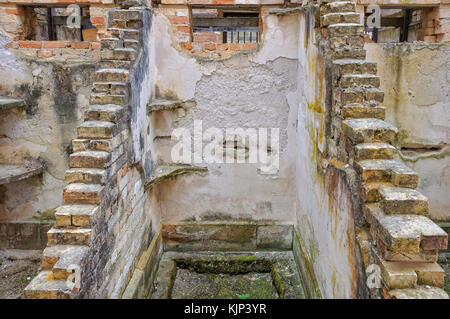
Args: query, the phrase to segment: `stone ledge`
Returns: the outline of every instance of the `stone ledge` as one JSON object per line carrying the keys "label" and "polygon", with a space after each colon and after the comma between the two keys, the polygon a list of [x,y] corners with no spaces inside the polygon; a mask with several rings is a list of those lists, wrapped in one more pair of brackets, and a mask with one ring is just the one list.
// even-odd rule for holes
{"label": "stone ledge", "polygon": [[186,109],[184,110],[189,109],[196,106],[196,102],[192,100],[181,101],[171,100],[159,99],[155,99],[147,104],[147,113],[150,113],[158,111],[167,110],[176,110],[179,108]]}
{"label": "stone ledge", "polygon": [[25,106],[25,102],[23,99],[19,99],[6,97],[1,97],[0,95],[0,110],[4,110],[14,108],[23,107]]}
{"label": "stone ledge", "polygon": [[169,222],[163,223],[162,232],[165,251],[188,251],[209,250],[213,251],[232,250],[240,251],[245,250],[292,250],[293,225],[288,222],[266,221],[237,221],[179,222]]}
{"label": "stone ledge", "polygon": [[0,185],[7,184],[25,179],[41,174],[44,170],[45,166],[41,162],[37,160],[33,160],[20,165],[14,165],[0,164]]}
{"label": "stone ledge", "polygon": [[153,167],[150,179],[145,185],[145,190],[146,190],[163,181],[167,179],[175,177],[179,175],[190,173],[204,174],[208,171],[207,167],[196,166],[186,165],[163,165],[159,166]]}

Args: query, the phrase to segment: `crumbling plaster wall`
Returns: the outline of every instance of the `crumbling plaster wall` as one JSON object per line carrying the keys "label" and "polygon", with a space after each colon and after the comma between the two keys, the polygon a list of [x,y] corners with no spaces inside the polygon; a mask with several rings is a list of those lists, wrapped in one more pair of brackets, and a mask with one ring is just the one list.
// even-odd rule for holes
{"label": "crumbling plaster wall", "polygon": [[[298,15],[282,16],[268,15],[264,16],[264,39],[259,51],[237,55],[229,59],[212,61],[193,57],[184,52],[176,51],[174,37],[169,30],[169,22],[164,15],[156,13],[153,23],[156,47],[155,57],[158,95],[162,97],[184,100],[193,99],[196,103],[196,107],[189,110],[184,114],[175,114],[160,116],[161,121],[166,120],[156,135],[170,137],[173,128],[186,127],[193,133],[193,120],[203,120],[203,131],[211,127],[276,128],[280,128],[280,169],[275,175],[265,175],[258,173],[259,164],[207,164],[209,171],[206,176],[190,175],[180,176],[175,179],[165,181],[159,187],[162,217],[163,221],[177,221],[214,215],[214,218],[220,218],[293,221],[295,208],[295,181],[291,178],[295,173],[295,145],[297,50]],[[154,162],[170,162],[170,150],[172,145],[168,139],[159,138],[160,142],[155,143]]]}
{"label": "crumbling plaster wall", "polygon": [[354,183],[353,174],[348,165],[333,159],[333,154],[328,154],[327,145],[330,137],[327,133],[328,118],[331,107],[327,105],[327,95],[330,91],[326,84],[326,68],[324,58],[317,45],[318,39],[314,29],[314,14],[307,9],[301,16],[299,35],[299,47],[298,90],[299,98],[298,111],[296,167],[297,200],[296,211],[297,227],[307,252],[317,283],[309,283],[310,287],[317,284],[322,296],[326,298],[362,298],[363,294],[360,289],[361,278],[360,271],[360,263],[355,245],[355,198],[351,195],[354,191],[349,184]]}
{"label": "crumbling plaster wall", "polygon": [[26,157],[41,158],[47,167],[42,177],[36,177],[1,186],[0,213],[0,220],[4,221],[19,220],[26,221],[37,218],[50,218],[54,208],[61,204],[61,189],[65,186],[64,175],[67,168],[71,140],[76,137],[76,127],[81,122],[83,110],[88,104],[91,85],[94,79],[96,55],[68,55],[65,60],[57,59],[45,60],[27,57],[27,50],[16,50],[4,49],[9,40],[4,34],[0,34],[0,73],[2,77],[0,85],[0,95],[23,98],[27,104],[25,108],[2,110],[0,121],[0,163],[20,164]]}
{"label": "crumbling plaster wall", "polygon": [[366,44],[368,61],[378,62],[378,74],[382,79],[380,88],[385,92],[386,117],[388,122],[392,123],[399,128],[399,141],[400,157],[406,165],[420,174],[420,181],[418,189],[429,198],[429,208],[432,219],[439,221],[450,221],[450,200],[448,196],[450,185],[450,116],[448,110],[450,106],[450,43],[435,44],[415,42],[399,44]]}

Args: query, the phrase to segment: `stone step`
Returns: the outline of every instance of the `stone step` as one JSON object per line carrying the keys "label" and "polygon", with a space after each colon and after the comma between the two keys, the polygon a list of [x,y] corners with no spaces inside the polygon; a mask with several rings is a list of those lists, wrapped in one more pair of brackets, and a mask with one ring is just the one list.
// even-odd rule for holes
{"label": "stone step", "polygon": [[115,69],[101,69],[97,71],[96,72],[96,81],[101,82],[127,82],[129,74],[129,71],[125,69],[119,69],[113,68]]}
{"label": "stone step", "polygon": [[363,50],[364,48],[364,38],[362,34],[360,35],[348,35],[331,38],[329,40],[329,48],[332,52],[337,50],[346,48]]}
{"label": "stone step", "polygon": [[428,200],[426,196],[417,191],[413,189],[408,188],[392,187],[381,187],[378,191],[380,199],[381,206],[385,214],[421,214],[426,215],[428,212]]}
{"label": "stone step", "polygon": [[48,240],[48,246],[59,245],[77,245],[88,246],[91,240],[92,230],[89,228],[56,228],[54,227],[49,230],[47,234]]}
{"label": "stone step", "polygon": [[112,50],[116,48],[120,48],[123,47],[123,41],[120,39],[116,37],[107,37],[109,38],[105,38],[101,39],[101,49],[107,49]]}
{"label": "stone step", "polygon": [[344,47],[335,49],[330,52],[329,57],[331,61],[346,59],[360,59],[364,60],[366,57],[366,50],[357,47],[351,46],[346,46]]}
{"label": "stone step", "polygon": [[135,40],[139,41],[140,39],[140,31],[136,29],[126,29],[124,30],[123,31],[123,39],[125,40],[129,39],[131,40]]}
{"label": "stone step", "polygon": [[42,260],[42,270],[52,270],[53,278],[57,280],[67,280],[71,276],[81,276],[81,265],[89,250],[89,247],[85,246],[65,245],[58,245],[54,246],[49,246],[43,251]]}
{"label": "stone step", "polygon": [[418,174],[402,163],[395,160],[364,160],[356,162],[356,169],[360,175],[363,182],[389,182],[396,186],[412,188],[416,188],[418,184]]}
{"label": "stone step", "polygon": [[40,271],[27,286],[24,291],[25,298],[30,299],[69,299],[74,297],[79,290],[75,287],[75,283],[65,280],[53,280],[53,275],[51,271]]}
{"label": "stone step", "polygon": [[418,262],[433,263],[438,261],[438,250],[426,250],[420,249],[420,253],[412,253],[396,252],[390,251],[384,243],[375,235],[376,241],[376,245],[373,249],[383,260],[388,261],[413,262]]}
{"label": "stone step", "polygon": [[378,142],[387,143],[393,143],[395,139],[398,132],[397,128],[389,123],[379,119],[375,119],[348,119],[343,121],[343,130],[347,137],[351,140],[353,144],[368,143]]}
{"label": "stone step", "polygon": [[117,132],[117,126],[115,123],[104,121],[84,121],[77,129],[77,138],[98,139],[112,138]]}
{"label": "stone step", "polygon": [[139,42],[140,41],[131,39],[127,39],[125,40],[124,41],[124,47],[127,48],[131,48],[133,49],[138,50],[139,46]]}
{"label": "stone step", "polygon": [[379,259],[378,263],[381,269],[381,273],[383,281],[387,289],[393,289],[414,288],[418,285],[427,285],[442,288],[444,284],[444,279],[445,271],[436,263],[414,262],[399,262],[385,261]]}
{"label": "stone step", "polygon": [[121,144],[124,138],[119,133],[111,139],[76,139],[72,140],[72,144],[73,152],[88,151],[100,151],[109,152],[111,151]]}
{"label": "stone step", "polygon": [[140,31],[136,29],[126,29],[114,27],[112,28],[108,28],[108,32],[109,32],[114,36],[121,39],[126,40],[124,39],[140,40]]}
{"label": "stone step", "polygon": [[73,183],[66,186],[63,191],[63,202],[66,204],[99,204],[101,196],[102,186],[98,184]]}
{"label": "stone step", "polygon": [[110,22],[111,27],[119,28],[124,29],[128,29],[126,28],[133,29],[137,29],[142,28],[143,24],[142,20],[138,20],[118,19],[111,19]]}
{"label": "stone step", "polygon": [[338,1],[334,2],[330,2],[325,4],[321,6],[320,11],[320,15],[322,16],[329,13],[334,13],[341,12],[339,13],[346,12],[355,12],[356,10],[356,3],[351,1]]}
{"label": "stone step", "polygon": [[390,183],[386,182],[367,182],[362,184],[361,191],[361,196],[364,202],[368,202],[369,203],[378,201],[379,195],[378,196],[378,191],[381,187],[385,186],[386,187],[391,187],[395,186]]}
{"label": "stone step", "polygon": [[389,291],[385,294],[385,298],[396,299],[449,299],[449,295],[446,291],[440,288],[426,285],[427,286],[417,286],[416,288],[394,289]]}
{"label": "stone step", "polygon": [[334,69],[337,74],[341,76],[345,74],[377,74],[377,64],[374,62],[368,62],[364,60],[354,59],[341,59],[333,61]]}
{"label": "stone step", "polygon": [[378,88],[380,85],[380,79],[378,76],[370,74],[345,74],[341,77],[340,82],[340,86],[343,88],[348,88],[356,86],[370,86]]}
{"label": "stone step", "polygon": [[447,233],[426,216],[419,215],[395,214],[388,215],[384,213],[381,207],[376,203],[364,204],[363,211],[366,221],[371,225],[371,232],[385,244],[388,250],[398,253],[405,253],[418,254],[423,250],[439,250],[446,249],[447,245]]}
{"label": "stone step", "polygon": [[137,51],[133,49],[129,48],[116,48],[118,49],[110,50],[102,50],[101,53],[101,60],[122,60],[131,61],[135,60],[135,59],[137,55]]}
{"label": "stone step", "polygon": [[79,205],[65,205],[59,206],[56,210],[55,215],[56,223],[56,227],[63,227],[70,226],[90,228],[92,227],[96,220],[100,211],[99,206],[84,204]]}
{"label": "stone step", "polygon": [[141,20],[142,18],[142,11],[138,10],[126,9],[114,9],[109,12],[109,15],[110,19],[125,20]]}
{"label": "stone step", "polygon": [[70,168],[65,173],[65,179],[68,184],[73,183],[99,184],[103,185],[106,182],[107,174],[106,170],[102,169],[94,168]]}
{"label": "stone step", "polygon": [[366,102],[371,103],[382,103],[384,99],[384,92],[377,88],[369,86],[365,87],[361,87],[347,88],[342,89],[340,98],[340,102],[345,105],[345,104],[360,103]]}
{"label": "stone step", "polygon": [[93,85],[93,92],[96,93],[106,93],[114,95],[127,95],[128,93],[128,87],[127,82],[95,82]]}
{"label": "stone step", "polygon": [[354,12],[331,12],[333,13],[328,13],[321,16],[321,25],[324,27],[328,26],[332,24],[345,23],[353,23],[357,24],[360,23],[360,16],[358,13]]}
{"label": "stone step", "polygon": [[363,143],[355,146],[355,159],[358,161],[370,159],[393,159],[396,151],[395,147],[389,144],[385,143]]}
{"label": "stone step", "polygon": [[360,35],[352,35],[340,36],[334,37],[329,39],[329,48],[332,51],[345,48],[354,49],[358,49],[362,50],[364,48],[364,44],[365,44],[363,35],[362,34]]}
{"label": "stone step", "polygon": [[90,104],[94,104],[92,105],[98,104],[103,105],[107,104],[126,105],[128,101],[128,97],[126,95],[116,94],[95,93],[92,93],[90,97]]}
{"label": "stone step", "polygon": [[350,104],[346,104],[342,109],[342,116],[346,119],[352,118],[356,119],[367,118],[372,118],[384,120],[386,110],[384,106],[376,105],[372,106],[372,105],[363,104],[359,103],[352,103]]}
{"label": "stone step", "polygon": [[104,60],[100,62],[100,65],[105,69],[117,69],[130,70],[131,66],[131,61],[121,60]]}
{"label": "stone step", "polygon": [[338,23],[336,24],[332,24],[328,26],[327,31],[327,37],[334,38],[332,37],[349,36],[355,36],[363,34],[364,30],[364,26],[362,24],[356,23]]}
{"label": "stone step", "polygon": [[103,169],[108,167],[111,163],[111,155],[109,152],[97,151],[83,151],[81,152],[77,152],[70,154],[69,159],[69,166],[72,168],[94,168]]}
{"label": "stone step", "polygon": [[125,118],[126,108],[113,104],[106,104],[104,105],[93,105],[89,106],[87,110],[85,111],[84,116],[85,121],[94,121],[109,122],[116,123]]}

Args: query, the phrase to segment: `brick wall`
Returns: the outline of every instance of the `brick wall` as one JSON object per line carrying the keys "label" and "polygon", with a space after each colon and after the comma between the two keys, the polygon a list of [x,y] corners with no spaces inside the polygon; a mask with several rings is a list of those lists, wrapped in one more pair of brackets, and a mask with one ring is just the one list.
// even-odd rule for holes
{"label": "brick wall", "polygon": [[[100,49],[100,45],[99,41],[106,36],[107,23],[108,21],[107,14],[108,10],[114,7],[114,0],[83,0],[85,1],[71,0],[65,1],[64,4],[78,4],[89,5],[90,22],[96,30],[96,41],[84,41],[80,42],[72,41],[30,41],[26,40],[27,34],[30,28],[30,19],[25,8],[26,5],[52,4],[52,1],[33,0],[27,1],[10,1],[0,0],[0,30],[10,37],[12,41],[7,47],[17,49],[27,49],[27,55],[42,58],[48,58],[65,53],[60,49],[71,49],[96,50]],[[68,50],[66,53],[72,53]]]}
{"label": "brick wall", "polygon": [[[221,32],[192,32],[192,39],[191,36],[191,27],[189,19],[189,11],[188,7],[177,8],[163,5],[157,11],[164,15],[168,20],[170,26],[170,30],[176,41],[176,45],[179,49],[187,51],[193,55],[204,58],[220,59],[229,57],[236,53],[254,50],[258,49],[258,43],[223,43],[223,38]],[[226,0],[225,2],[215,1],[190,1],[189,4],[197,4],[201,3],[206,4],[235,4],[235,2]],[[186,2],[180,1],[163,1],[162,4],[186,4]],[[214,13],[215,9],[205,9]],[[262,12],[266,12],[264,9]]]}

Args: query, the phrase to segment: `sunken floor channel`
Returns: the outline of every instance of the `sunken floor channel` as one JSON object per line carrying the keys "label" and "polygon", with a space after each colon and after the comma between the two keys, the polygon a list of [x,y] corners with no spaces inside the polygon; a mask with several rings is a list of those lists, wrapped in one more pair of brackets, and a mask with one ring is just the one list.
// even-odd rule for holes
{"label": "sunken floor channel", "polygon": [[150,294],[150,299],[305,299],[303,288],[293,255],[291,251],[285,252],[188,252],[167,252],[163,254]]}

